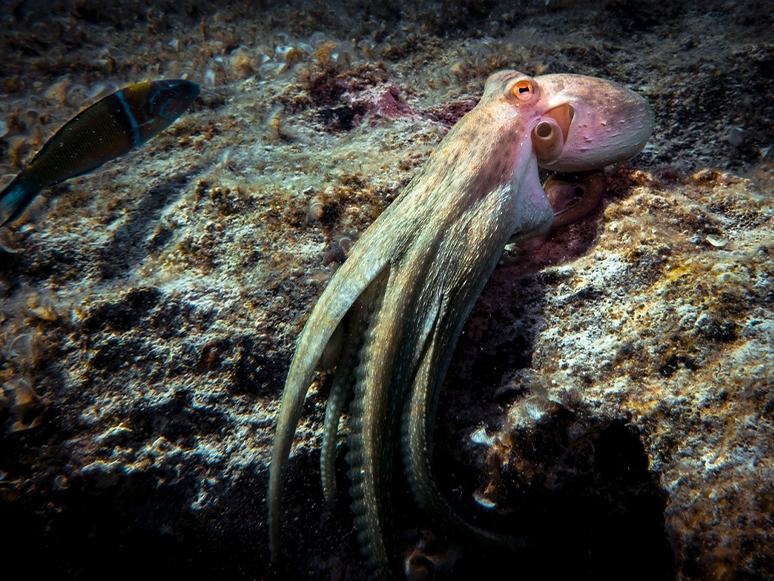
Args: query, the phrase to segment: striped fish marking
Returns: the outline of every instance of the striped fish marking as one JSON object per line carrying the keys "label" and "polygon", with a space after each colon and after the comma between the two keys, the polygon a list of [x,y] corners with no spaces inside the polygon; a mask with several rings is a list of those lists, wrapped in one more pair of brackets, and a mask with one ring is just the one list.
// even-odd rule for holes
{"label": "striped fish marking", "polygon": [[199,93],[199,84],[184,80],[145,81],[126,87],[104,98],[82,111],[69,121],[47,141],[33,159],[8,185],[0,194],[0,228],[18,218],[43,189],[71,178],[85,174],[141,145],[168,127],[188,108]]}

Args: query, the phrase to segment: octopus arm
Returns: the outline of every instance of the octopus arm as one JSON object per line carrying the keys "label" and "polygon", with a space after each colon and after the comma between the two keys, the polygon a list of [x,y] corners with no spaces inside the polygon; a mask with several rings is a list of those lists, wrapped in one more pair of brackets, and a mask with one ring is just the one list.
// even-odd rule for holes
{"label": "octopus arm", "polygon": [[335,472],[334,463],[339,421],[356,384],[358,367],[374,314],[382,304],[386,285],[389,275],[389,267],[382,271],[359,297],[350,310],[342,325],[341,331],[344,335],[342,348],[338,361],[332,387],[327,401],[320,460],[320,469],[324,496],[327,502],[332,502],[336,495]]}
{"label": "octopus arm", "polygon": [[[364,330],[354,328],[368,325],[384,291],[384,284],[372,284],[379,280],[386,280],[390,262],[402,254],[402,247],[424,218],[423,213],[412,213],[413,219],[398,211],[407,196],[398,198],[377,220],[353,249],[347,260],[336,272],[315,306],[297,342],[298,346],[286,380],[277,421],[269,473],[269,483],[267,496],[270,549],[274,560],[279,553],[279,539],[283,485],[294,434],[300,418],[304,401],[317,366],[337,329],[348,314],[351,327],[345,336],[332,391],[334,396],[326,413],[321,469],[325,497],[330,500],[334,489],[333,466],[333,451],[338,420],[354,381],[346,376],[362,358]],[[394,237],[379,235],[385,228],[397,233]]]}
{"label": "octopus arm", "polygon": [[[403,456],[409,481],[418,500],[434,516],[489,542],[498,537],[463,523],[440,494],[430,471],[432,420],[437,394],[462,327],[511,235],[524,238],[545,232],[550,225],[554,214],[539,182],[537,163],[529,151],[519,161],[514,178],[482,196],[472,196],[460,207],[454,203],[467,192],[449,192],[414,232],[410,245],[392,260],[384,296],[373,315],[359,358],[351,414],[348,461],[356,523],[364,553],[383,578],[390,578],[391,572],[399,569],[392,539],[391,489],[395,442],[401,440],[401,417],[408,417],[409,427],[403,426]],[[405,205],[400,217],[411,222],[411,205]]]}
{"label": "octopus arm", "polygon": [[444,260],[447,264],[443,270],[447,275],[458,271],[466,276],[450,276],[441,285],[445,289],[439,296],[439,307],[430,339],[418,362],[403,412],[401,450],[405,474],[414,495],[418,502],[433,518],[458,534],[485,544],[515,547],[528,544],[520,538],[495,534],[467,523],[457,514],[440,492],[432,472],[432,437],[438,397],[459,336],[473,306],[501,255],[505,242],[520,241],[543,233],[551,222],[551,208],[540,183],[537,166],[533,160],[522,176],[518,176],[504,193],[512,196],[518,192],[511,202],[519,211],[508,220],[502,209],[495,205],[482,209],[461,227],[455,237],[478,249],[478,266],[465,260],[456,260],[454,253]]}
{"label": "octopus arm", "polygon": [[318,363],[336,328],[357,300],[388,264],[387,257],[379,255],[380,247],[370,249],[372,256],[360,256],[358,260],[349,260],[343,264],[323,293],[298,339],[298,347],[290,368],[284,389],[276,428],[269,474],[269,484],[267,497],[270,546],[273,559],[278,555],[281,503],[284,479],[293,438],[301,415],[303,404]]}

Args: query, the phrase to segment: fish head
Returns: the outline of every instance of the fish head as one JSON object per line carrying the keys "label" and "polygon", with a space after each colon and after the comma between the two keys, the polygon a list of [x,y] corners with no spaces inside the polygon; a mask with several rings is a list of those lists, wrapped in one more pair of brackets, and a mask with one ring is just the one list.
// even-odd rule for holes
{"label": "fish head", "polygon": [[178,80],[163,80],[152,82],[148,90],[148,112],[150,116],[161,118],[171,122],[178,118],[189,107],[200,92],[200,87],[197,83],[180,79]]}
{"label": "fish head", "polygon": [[118,92],[131,111],[132,117],[136,126],[135,146],[142,144],[168,127],[188,108],[199,93],[200,88],[198,84],[185,80],[161,80],[142,82],[125,88]]}

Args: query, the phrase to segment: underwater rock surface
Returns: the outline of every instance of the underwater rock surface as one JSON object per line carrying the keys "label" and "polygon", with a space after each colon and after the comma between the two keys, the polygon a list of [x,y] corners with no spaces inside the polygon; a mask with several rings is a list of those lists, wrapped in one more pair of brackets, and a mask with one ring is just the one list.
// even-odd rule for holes
{"label": "underwater rock surface", "polygon": [[274,418],[297,335],[317,298],[352,241],[394,200],[450,127],[476,103],[488,74],[507,67],[533,74],[568,72],[611,78],[645,95],[656,111],[657,128],[645,151],[628,165],[608,170],[604,207],[530,251],[508,248],[466,326],[442,394],[436,427],[435,468],[447,498],[477,525],[533,537],[537,548],[519,556],[464,551],[422,519],[407,492],[394,499],[411,579],[428,579],[453,567],[452,578],[467,579],[505,564],[521,575],[690,580],[774,577],[774,479],[772,427],[774,360],[774,72],[773,17],[763,3],[718,3],[582,2],[346,4],[305,3],[217,8],[214,4],[134,2],[110,5],[86,0],[60,4],[20,2],[2,10],[0,90],[0,164],[8,179],[77,111],[119,87],[147,79],[186,77],[203,85],[192,110],[147,145],[93,173],[45,191],[21,221],[0,232],[0,516],[3,546],[9,555],[37,551],[40,560],[7,564],[33,577],[48,574],[81,579],[134,576],[245,579],[366,579],[345,491],[343,448],[338,463],[342,487],[334,507],[323,502],[318,469],[323,410],[331,379],[323,373],[313,387],[290,460],[281,567],[269,564],[264,501]]}

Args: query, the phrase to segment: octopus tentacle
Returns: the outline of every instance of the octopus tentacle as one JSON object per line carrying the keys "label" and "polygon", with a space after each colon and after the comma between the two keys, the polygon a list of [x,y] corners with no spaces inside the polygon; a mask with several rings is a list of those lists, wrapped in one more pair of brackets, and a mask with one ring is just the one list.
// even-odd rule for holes
{"label": "octopus tentacle", "polygon": [[[290,368],[283,393],[281,406],[278,415],[269,473],[268,512],[268,522],[271,554],[274,559],[279,552],[279,525],[283,483],[292,442],[306,396],[318,363],[334,331],[357,299],[384,268],[388,261],[385,253],[371,252],[371,256],[361,261],[346,261],[338,271],[349,271],[346,276],[341,276],[335,279],[336,284],[328,284],[317,304],[324,304],[325,308],[313,310],[298,340],[298,347]],[[365,249],[360,255],[366,254]]]}
{"label": "octopus tentacle", "polygon": [[397,259],[392,263],[389,279],[385,281],[384,303],[395,305],[393,309],[380,308],[375,313],[360,355],[354,399],[350,407],[351,415],[348,460],[350,467],[348,475],[353,484],[349,492],[353,498],[352,508],[363,553],[383,578],[390,578],[390,571],[396,570],[396,558],[390,528],[392,520],[390,500],[395,449],[392,443],[397,439],[401,408],[409,386],[406,377],[412,374],[413,362],[417,359],[416,354],[428,337],[425,323],[410,324],[416,301],[420,293],[418,287],[409,288],[408,283],[415,275],[411,268],[433,259],[433,246],[413,245],[407,252],[411,259]]}
{"label": "octopus tentacle", "polygon": [[[488,544],[495,543],[513,547],[526,544],[522,539],[497,535],[473,526],[463,520],[440,493],[432,473],[432,436],[438,396],[458,338],[473,306],[500,257],[500,250],[509,240],[517,241],[544,233],[551,224],[553,212],[540,185],[536,160],[532,157],[501,195],[503,202],[502,208],[496,203],[471,213],[455,229],[453,239],[482,249],[476,264],[468,264],[462,255],[452,253],[444,257],[436,272],[444,273],[444,279],[425,285],[431,288],[443,288],[441,306],[428,348],[419,362],[403,412],[401,448],[406,477],[418,503],[433,517],[459,533]],[[497,191],[486,196],[489,201],[498,201]],[[517,204],[511,194],[518,191],[522,202]],[[516,212],[509,221],[508,212]]]}
{"label": "octopus tentacle", "polygon": [[[441,320],[434,330],[426,355],[420,364],[412,390],[411,397],[407,399],[404,409],[402,424],[401,451],[405,474],[415,498],[420,507],[443,526],[445,532],[485,545],[514,549],[529,546],[529,541],[523,538],[498,534],[473,525],[462,518],[452,507],[441,492],[434,478],[432,468],[432,441],[435,413],[442,383],[435,374],[435,366],[443,356],[443,344],[436,344],[435,339],[441,338],[448,327],[447,321]],[[444,301],[445,306],[441,319],[445,319],[450,301]],[[446,356],[443,365],[448,366],[450,357]]]}
{"label": "octopus tentacle", "polygon": [[[445,369],[463,324],[501,255],[502,249],[513,232],[538,233],[548,230],[554,214],[540,187],[536,160],[529,149],[518,160],[521,167],[512,182],[497,187],[486,195],[467,202],[465,213],[447,212],[438,208],[422,222],[408,248],[393,261],[384,300],[392,308],[380,310],[376,315],[361,354],[352,412],[349,461],[356,521],[364,551],[381,576],[387,578],[394,569],[390,533],[385,527],[390,523],[390,492],[394,450],[391,444],[398,434],[398,425],[406,399],[412,401],[419,391],[433,401],[440,384],[437,378],[432,378],[432,369]],[[436,515],[449,513],[436,488],[423,488],[414,492]],[[408,438],[408,454],[421,466],[429,466],[426,446],[417,446],[418,438]],[[410,470],[415,483],[433,481],[428,469]],[[402,221],[410,215],[410,205],[399,215]],[[476,248],[478,253],[461,252],[463,248]],[[411,413],[414,421],[421,416]]]}
{"label": "octopus tentacle", "polygon": [[342,415],[352,391],[355,379],[353,366],[349,363],[341,362],[341,371],[336,373],[328,398],[323,426],[323,435],[320,458],[320,472],[324,499],[329,503],[333,502],[336,495],[336,485],[334,463],[338,432],[339,421]]}
{"label": "octopus tentacle", "polygon": [[327,502],[332,502],[336,492],[334,462],[339,420],[356,384],[358,367],[365,349],[366,338],[376,310],[380,308],[383,298],[389,270],[389,265],[368,287],[353,305],[347,323],[345,344],[336,371],[326,407],[320,465],[324,496]]}
{"label": "octopus tentacle", "polygon": [[[367,288],[387,266],[401,256],[428,213],[420,196],[412,199],[413,211],[404,212],[406,204],[400,197],[379,217],[361,239],[324,291],[309,318],[298,340],[298,347],[293,359],[284,388],[280,410],[278,414],[269,475],[268,508],[268,523],[271,553],[274,559],[279,552],[279,527],[283,482],[293,438],[301,413],[304,400],[317,366],[331,338],[341,322]],[[394,232],[394,236],[388,237],[380,236],[378,230],[372,227],[382,223],[382,228]]]}
{"label": "octopus tentacle", "polygon": [[327,401],[324,421],[323,438],[321,446],[320,465],[321,478],[324,498],[328,503],[332,502],[336,494],[336,487],[334,465],[335,452],[337,440],[339,421],[355,384],[355,367],[353,363],[357,354],[355,350],[346,350],[335,376]]}
{"label": "octopus tentacle", "polygon": [[602,171],[597,170],[588,172],[580,172],[573,176],[560,178],[556,176],[552,176],[543,184],[543,188],[555,212],[552,228],[559,228],[572,223],[582,218],[594,210],[600,204],[606,189],[606,178]]}
{"label": "octopus tentacle", "polygon": [[[386,525],[392,519],[384,512],[389,510],[389,499],[391,488],[391,474],[375,456],[381,453],[389,453],[390,449],[380,445],[383,438],[389,438],[390,420],[394,416],[387,411],[390,403],[386,390],[371,390],[373,375],[384,375],[390,371],[384,366],[374,367],[372,358],[379,350],[380,333],[378,308],[383,301],[388,279],[384,277],[380,282],[382,292],[378,294],[378,304],[372,303],[377,312],[371,320],[360,355],[360,363],[356,371],[355,396],[351,406],[350,434],[348,440],[349,449],[346,458],[350,466],[348,474],[352,484],[350,490],[353,501],[351,506],[359,532],[358,537],[364,554],[377,569],[387,567],[391,559],[386,546],[381,541]],[[379,499],[383,502],[376,503],[372,500]]]}
{"label": "octopus tentacle", "polygon": [[281,406],[278,415],[269,473],[268,520],[270,547],[273,558],[279,553],[279,529],[282,487],[293,438],[301,413],[304,400],[317,366],[331,338],[339,325],[358,299],[390,262],[402,254],[403,248],[425,216],[425,212],[413,212],[414,219],[404,219],[398,212],[404,205],[399,198],[373,224],[388,222],[384,227],[395,232],[395,237],[386,238],[374,233],[373,228],[365,233],[346,261],[339,269],[319,299],[298,340],[298,348],[291,364],[283,393]]}

